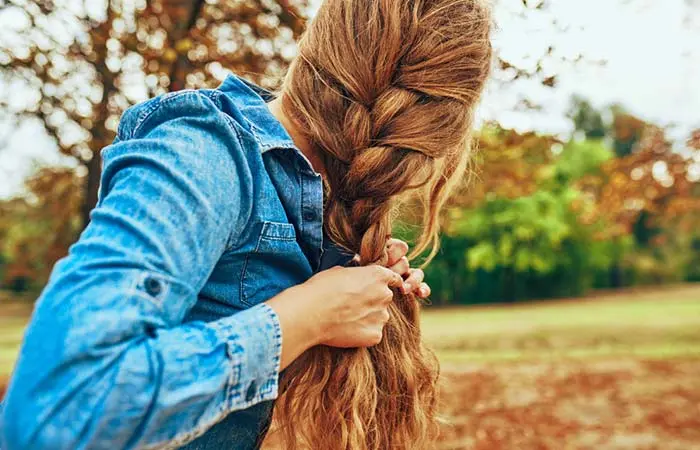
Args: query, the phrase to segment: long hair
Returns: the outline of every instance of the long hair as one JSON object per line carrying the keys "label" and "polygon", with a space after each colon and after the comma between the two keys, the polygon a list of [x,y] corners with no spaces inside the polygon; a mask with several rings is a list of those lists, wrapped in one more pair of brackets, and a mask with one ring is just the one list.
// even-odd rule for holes
{"label": "long hair", "polygon": [[[438,250],[439,212],[454,185],[465,175],[470,148],[473,113],[488,76],[491,58],[489,9],[479,0],[325,0],[299,44],[299,54],[290,67],[281,91],[283,109],[312,144],[325,165],[326,201],[324,208],[324,230],[338,244],[360,255],[361,264],[386,263],[386,243],[398,205],[408,198],[419,198],[423,204],[422,230],[411,257],[431,248],[429,259]],[[395,293],[381,343],[371,348],[341,349],[319,346],[307,351],[284,372],[275,415],[288,449],[352,450],[429,449],[437,434],[436,408],[437,360],[421,343],[419,324],[419,304],[415,296]]]}

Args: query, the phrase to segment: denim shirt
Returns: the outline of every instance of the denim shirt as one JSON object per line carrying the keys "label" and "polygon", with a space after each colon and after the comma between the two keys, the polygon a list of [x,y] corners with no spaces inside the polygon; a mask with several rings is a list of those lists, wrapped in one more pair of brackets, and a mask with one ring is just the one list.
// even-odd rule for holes
{"label": "denim shirt", "polygon": [[288,287],[302,283],[321,267],[324,242],[322,228],[322,180],[266,106],[271,94],[233,75],[217,89],[181,91],[160,96],[128,109],[122,117],[115,142],[103,150],[103,169],[98,203],[84,232],[65,258],[58,262],[36,305],[8,389],[0,421],[0,449],[58,449],[184,448],[193,449],[253,449],[269,422],[273,401],[277,395],[282,336],[277,315],[264,302]]}

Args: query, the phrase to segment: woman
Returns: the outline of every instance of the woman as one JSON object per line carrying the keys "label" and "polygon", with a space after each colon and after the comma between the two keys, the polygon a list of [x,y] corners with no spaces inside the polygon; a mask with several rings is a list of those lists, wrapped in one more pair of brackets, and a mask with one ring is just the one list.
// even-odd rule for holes
{"label": "woman", "polygon": [[[312,449],[426,448],[433,437],[436,367],[420,345],[415,295],[429,294],[420,271],[408,271],[402,244],[387,240],[399,202],[417,196],[425,202],[424,227],[415,252],[436,244],[439,212],[453,184],[461,178],[468,156],[472,114],[487,76],[491,54],[488,10],[475,0],[326,0],[306,33],[279,97],[231,76],[218,89],[176,92],[153,99],[125,111],[114,143],[104,150],[100,197],[88,226],[67,257],[57,264],[32,316],[6,398],[1,432],[3,449],[100,448],[256,448],[268,424],[282,369],[286,391],[277,411],[290,447],[298,441]],[[360,267],[320,269],[348,262],[356,252]]]}

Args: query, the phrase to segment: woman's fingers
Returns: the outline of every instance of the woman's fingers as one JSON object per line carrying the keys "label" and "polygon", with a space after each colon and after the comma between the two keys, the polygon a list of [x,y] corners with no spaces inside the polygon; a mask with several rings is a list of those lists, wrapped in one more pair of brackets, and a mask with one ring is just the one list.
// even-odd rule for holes
{"label": "woman's fingers", "polygon": [[[408,244],[401,240],[392,238],[388,240],[387,245],[387,254],[388,256],[387,267],[391,267],[399,263],[402,258],[405,257],[408,252]],[[398,274],[403,275],[403,272]]]}
{"label": "woman's fingers", "polygon": [[423,270],[419,269],[410,269],[408,278],[404,281],[409,284],[410,284],[413,289],[417,288],[423,282],[424,278],[424,274]]}
{"label": "woman's fingers", "polygon": [[395,264],[389,266],[389,269],[402,276],[403,277],[407,277],[410,267],[409,262],[406,256],[402,256]]}
{"label": "woman's fingers", "polygon": [[431,290],[428,284],[426,283],[421,283],[418,290],[417,295],[422,298],[426,298],[430,296],[431,292]]}
{"label": "woman's fingers", "polygon": [[424,274],[423,270],[419,269],[409,269],[409,276],[405,281],[402,290],[403,293],[413,292],[420,297],[424,298],[430,295],[430,289],[428,285],[423,282],[424,278]]}
{"label": "woman's fingers", "polygon": [[[385,269],[395,275],[390,277],[386,272],[381,272],[385,281],[391,287],[395,287],[400,289],[402,293],[407,294],[412,292],[419,297],[424,298],[428,297],[431,292],[430,288],[424,281],[424,272],[420,269],[411,269],[410,264],[406,256],[408,252],[408,245],[403,241],[393,238],[388,240],[387,245],[388,262]],[[357,256],[354,258],[359,260]]]}
{"label": "woman's fingers", "polygon": [[384,283],[390,287],[400,288],[403,284],[403,280],[401,276],[395,272],[387,268],[378,265],[374,265],[373,269],[377,275],[379,280]]}

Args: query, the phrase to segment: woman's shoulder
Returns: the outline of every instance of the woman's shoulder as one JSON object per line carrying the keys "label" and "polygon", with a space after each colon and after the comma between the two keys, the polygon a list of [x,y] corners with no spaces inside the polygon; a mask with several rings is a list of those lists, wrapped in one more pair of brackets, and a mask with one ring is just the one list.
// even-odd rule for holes
{"label": "woman's shoulder", "polygon": [[[226,110],[230,109],[222,92],[215,89],[188,89],[160,95],[130,107],[122,114],[118,128],[115,144],[139,141],[138,145],[131,145],[129,151],[136,151],[153,154],[154,151],[175,157],[181,162],[190,162],[200,167],[210,165],[212,172],[221,167],[223,158],[235,164],[239,171],[248,169],[250,156],[256,151],[245,137],[246,129]],[[123,146],[113,145],[103,150],[103,159],[109,158],[112,153],[118,153]]]}
{"label": "woman's shoulder", "polygon": [[222,92],[214,89],[187,89],[160,95],[132,106],[125,110],[120,120],[117,136],[118,140],[124,140],[143,136],[151,131],[156,127],[169,122],[173,124],[177,123],[184,127],[201,129],[204,137],[214,138],[219,137],[220,128],[235,128],[235,120],[228,114],[224,112],[222,102]]}
{"label": "woman's shoulder", "polygon": [[115,142],[102,150],[102,185],[109,188],[111,177],[120,169],[131,166],[143,167],[143,176],[163,178],[162,196],[171,191],[189,192],[186,197],[206,199],[209,208],[227,212],[226,217],[236,216],[244,218],[251,207],[255,166],[251,166],[253,148],[241,137],[239,128],[233,119],[221,109],[220,94],[213,90],[181,90],[158,96],[128,108],[122,116]]}

